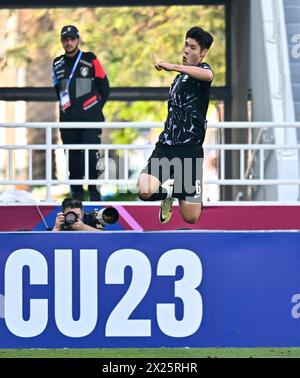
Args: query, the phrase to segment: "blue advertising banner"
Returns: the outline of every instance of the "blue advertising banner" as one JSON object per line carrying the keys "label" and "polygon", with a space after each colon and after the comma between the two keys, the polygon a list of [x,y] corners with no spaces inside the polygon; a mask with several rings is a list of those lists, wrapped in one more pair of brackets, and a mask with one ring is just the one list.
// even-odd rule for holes
{"label": "blue advertising banner", "polygon": [[36,348],[151,347],[283,347],[300,346],[300,233],[296,232],[119,232],[85,233],[64,232],[54,233],[0,233],[0,348]]}

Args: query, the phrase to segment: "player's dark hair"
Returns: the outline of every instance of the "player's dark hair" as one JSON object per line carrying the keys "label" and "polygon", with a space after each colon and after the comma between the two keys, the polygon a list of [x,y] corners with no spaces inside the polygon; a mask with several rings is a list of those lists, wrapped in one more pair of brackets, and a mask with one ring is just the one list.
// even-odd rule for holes
{"label": "player's dark hair", "polygon": [[82,201],[80,199],[74,198],[65,198],[62,203],[62,208],[63,212],[66,208],[74,208],[72,209],[78,208],[82,209],[83,207]]}
{"label": "player's dark hair", "polygon": [[195,26],[188,30],[186,34],[186,39],[189,38],[191,38],[197,41],[197,42],[201,48],[201,50],[210,48],[214,40],[214,39],[211,34],[199,27]]}

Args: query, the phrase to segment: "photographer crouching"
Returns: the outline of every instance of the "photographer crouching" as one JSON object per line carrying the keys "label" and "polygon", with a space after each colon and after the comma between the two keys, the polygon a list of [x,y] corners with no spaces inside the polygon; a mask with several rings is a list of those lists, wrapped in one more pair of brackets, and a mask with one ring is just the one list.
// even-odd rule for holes
{"label": "photographer crouching", "polygon": [[85,213],[83,209],[83,205],[81,200],[76,198],[65,198],[62,203],[62,212],[58,213],[56,217],[55,225],[52,231],[104,231],[105,224],[112,224],[118,221],[119,216],[118,212],[115,208],[111,207],[106,208],[99,210],[95,210],[90,213]]}

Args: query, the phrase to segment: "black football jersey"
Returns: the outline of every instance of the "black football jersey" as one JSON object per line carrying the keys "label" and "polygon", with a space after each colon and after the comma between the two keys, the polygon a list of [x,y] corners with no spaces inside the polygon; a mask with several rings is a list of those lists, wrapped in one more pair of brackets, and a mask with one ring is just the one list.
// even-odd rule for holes
{"label": "black football jersey", "polygon": [[[168,104],[168,115],[165,124],[164,130],[159,137],[159,142],[163,144],[172,145],[181,145],[185,144],[202,145],[204,141],[206,129],[206,116],[209,102],[211,82],[207,81],[202,81],[181,73],[176,76],[170,88]],[[211,70],[211,67],[206,63],[199,63],[198,66],[199,67]]]}

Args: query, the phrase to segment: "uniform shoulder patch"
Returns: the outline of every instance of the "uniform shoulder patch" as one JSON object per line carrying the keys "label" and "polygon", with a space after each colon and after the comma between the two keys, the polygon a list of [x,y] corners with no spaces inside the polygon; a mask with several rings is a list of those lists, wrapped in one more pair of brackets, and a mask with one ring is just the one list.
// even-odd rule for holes
{"label": "uniform shoulder patch", "polygon": [[82,59],[87,59],[92,60],[96,58],[96,55],[92,52],[85,52],[82,57],[84,58]]}

